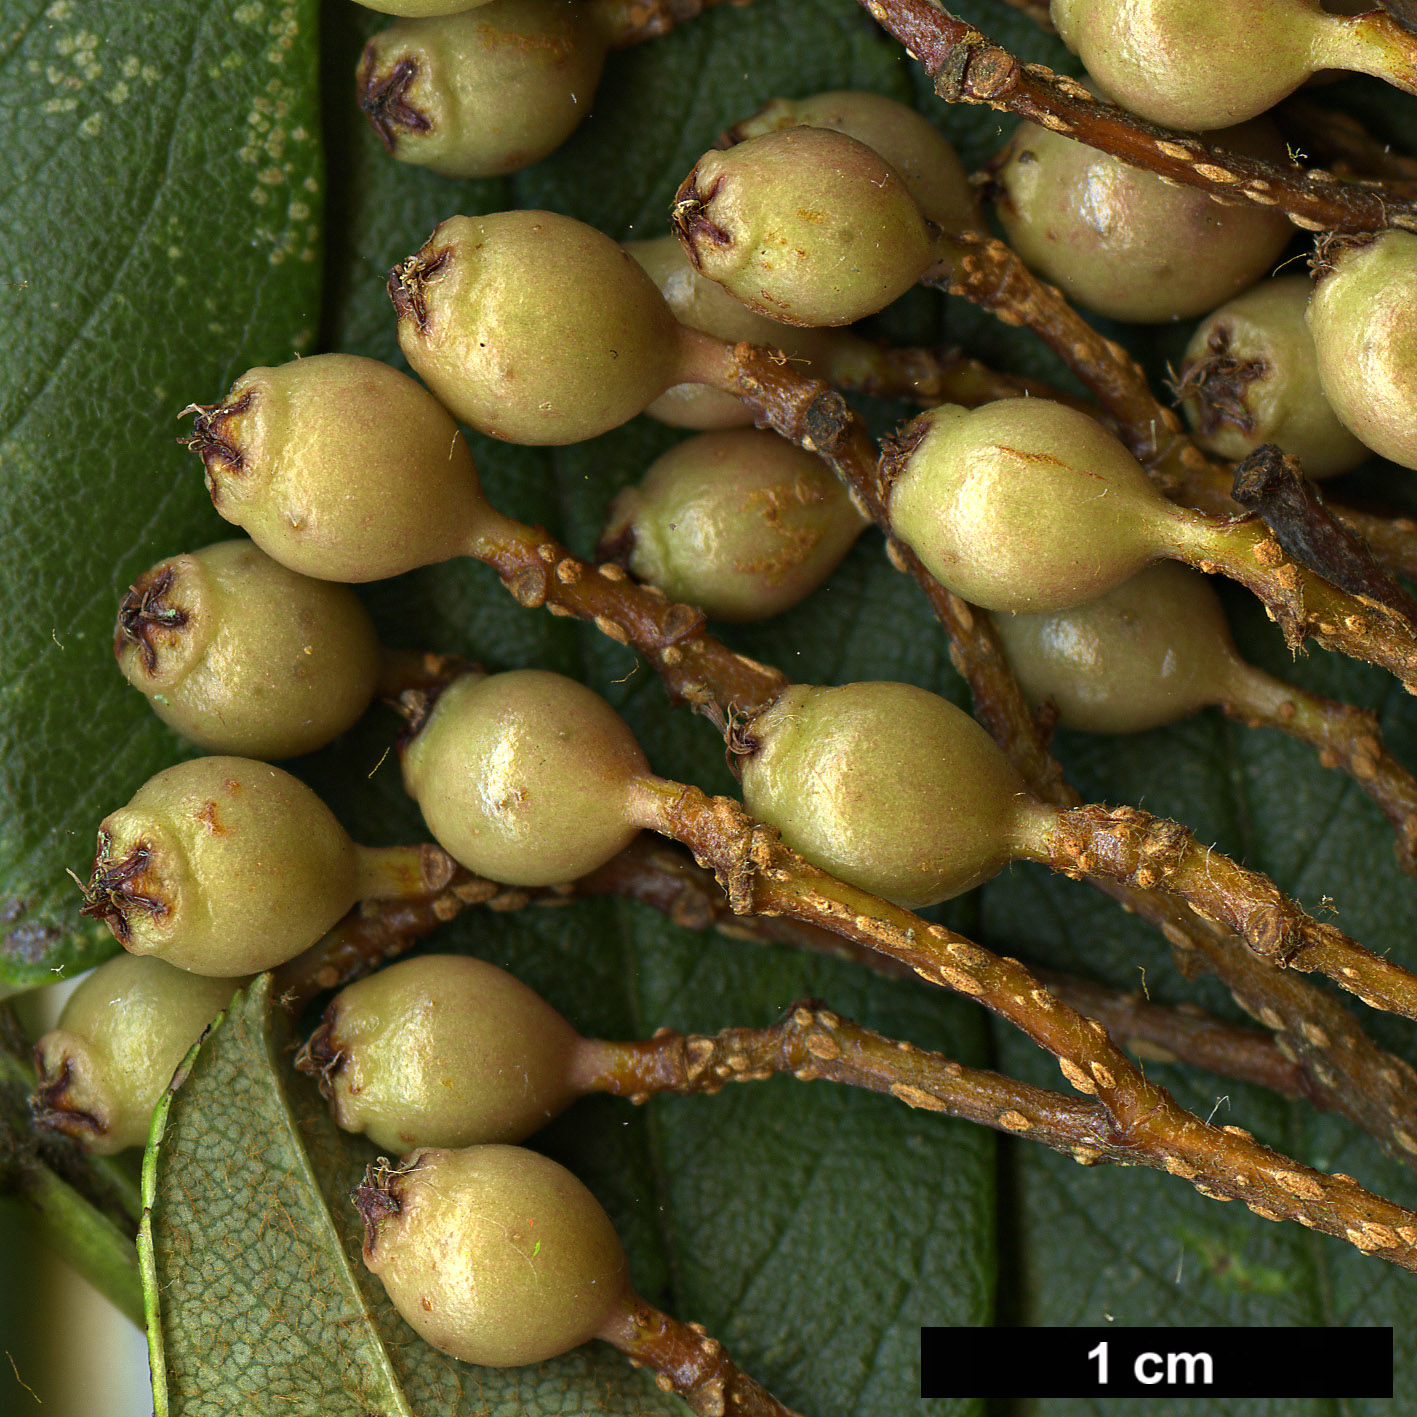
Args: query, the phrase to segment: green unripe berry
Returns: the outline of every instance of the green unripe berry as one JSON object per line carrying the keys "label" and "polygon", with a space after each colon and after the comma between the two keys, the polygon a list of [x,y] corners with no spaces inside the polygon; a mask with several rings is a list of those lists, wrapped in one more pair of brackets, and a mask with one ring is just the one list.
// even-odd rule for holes
{"label": "green unripe berry", "polygon": [[837,479],[819,459],[770,432],[745,429],[702,434],[683,442],[657,459],[639,484],[622,490],[611,503],[598,555],[622,559],[637,578],[662,588],[670,598],[702,607],[710,616],[734,622],[768,618],[802,601],[835,568],[866,525]]}
{"label": "green unripe berry", "polygon": [[1159,541],[1181,515],[1154,490],[1140,466],[1116,437],[1082,412],[1046,399],[1001,400],[970,411],[949,404],[926,412],[906,426],[882,466],[890,486],[889,509],[895,530],[940,582],[970,602],[995,611],[1047,611],[1092,600],[1125,581],[1162,553]]}
{"label": "green unripe berry", "polygon": [[744,737],[751,747],[740,763],[744,803],[751,815],[777,828],[788,845],[825,871],[902,905],[920,907],[959,895],[993,876],[1013,857],[1013,826],[1030,801],[1021,779],[978,723],[944,699],[908,684],[869,682],[833,688],[794,685],[747,725]]}
{"label": "green unripe berry", "polygon": [[281,964],[310,945],[356,902],[361,891],[357,849],[324,803],[297,778],[266,764],[235,757],[207,757],[179,764],[150,777],[126,806],[107,816],[99,826],[97,855],[86,891],[85,913],[103,918],[119,943],[133,954],[153,954],[193,973],[224,977],[244,976]]}
{"label": "green unripe berry", "polygon": [[493,1368],[541,1362],[592,1339],[632,1298],[626,1256],[604,1210],[581,1182],[561,1166],[537,1153],[510,1146],[488,1145],[456,1150],[418,1149],[394,1168],[371,1173],[353,1198],[365,1221],[364,1263],[381,1281],[400,1315],[432,1346],[457,1358]]}
{"label": "green unripe berry", "polygon": [[1318,0],[1232,0],[1220,6],[1209,0],[1052,0],[1051,15],[1060,35],[1111,99],[1143,117],[1175,128],[1205,130],[1229,126],[1267,111],[1320,69],[1345,69],[1371,73],[1413,92],[1410,50],[1396,39],[1401,33],[1387,16],[1342,17],[1326,14]]}
{"label": "green unripe berry", "polygon": [[1218,309],[1197,328],[1182,358],[1180,390],[1186,395],[1183,406],[1197,443],[1216,455],[1237,463],[1262,444],[1272,443],[1300,459],[1305,475],[1316,480],[1338,475],[1365,461],[1371,453],[1339,420],[1321,387],[1314,344],[1305,320],[1311,285],[1303,276],[1293,275],[1265,281]]}
{"label": "green unripe berry", "polygon": [[622,247],[588,225],[551,212],[519,210],[475,218],[456,216],[440,224],[420,251],[389,273],[389,292],[397,313],[400,346],[417,373],[457,417],[482,432],[523,444],[563,444],[584,440],[623,424],[676,381],[678,326],[652,281]]}
{"label": "green unripe berry", "polygon": [[465,549],[485,506],[470,453],[451,416],[409,377],[374,359],[328,353],[245,373],[220,405],[200,409],[191,444],[203,459],[209,491],[220,515],[246,530],[266,554],[293,570],[318,579],[355,582],[380,579],[455,556]]}
{"label": "green unripe berry", "polygon": [[791,324],[830,326],[847,324],[878,311],[911,288],[935,258],[932,230],[898,173],[870,147],[844,134],[817,128],[788,128],[703,156],[675,195],[674,227],[695,267],[761,314]]}
{"label": "green unripe berry", "polygon": [[[1243,204],[1222,206],[1199,190],[1177,186],[1064,136],[1026,122],[1017,129],[991,181],[998,216],[1007,240],[1027,265],[1076,301],[1110,318],[1126,321],[1160,321],[1203,314],[1267,273],[1294,233],[1286,217],[1275,209]],[[1218,146],[1283,162],[1286,154],[1282,137],[1271,123],[1261,120],[1212,135]]]}
{"label": "green unripe berry", "polygon": [[728,138],[737,143],[794,126],[827,129],[855,138],[876,152],[897,172],[926,218],[947,230],[978,229],[980,221],[974,189],[953,147],[933,124],[916,110],[885,96],[863,91],[832,91],[801,99],[774,98],[750,118],[729,129]]}
{"label": "green unripe berry", "polygon": [[1367,447],[1402,466],[1417,469],[1417,320],[1417,234],[1393,229],[1375,237],[1341,238],[1328,245],[1307,312],[1321,386],[1336,415]]}
{"label": "green unripe berry", "polygon": [[1144,570],[1121,586],[1086,605],[1044,614],[997,615],[994,620],[1020,685],[1033,704],[1052,702],[1063,726],[1102,733],[1138,732],[1173,722],[1224,699],[1238,668],[1227,620],[1207,577],[1166,560]]}
{"label": "green unripe berry", "polygon": [[364,48],[357,79],[360,106],[390,153],[401,161],[424,166],[452,178],[488,178],[518,171],[556,150],[589,112],[609,44],[590,7],[570,0],[493,0],[472,10],[397,23],[373,37]]}
{"label": "green unripe berry", "polygon": [[636,834],[629,799],[635,783],[649,772],[647,761],[626,724],[600,696],[572,679],[546,671],[526,670],[486,676],[464,675],[440,694],[428,718],[402,749],[405,789],[418,801],[428,827],[442,847],[471,871],[511,885],[540,886],[569,881],[597,868],[625,847]]}
{"label": "green unripe berry", "polygon": [[431,955],[399,962],[345,988],[328,1006],[322,1023],[296,1061],[303,1070],[316,1073],[341,1128],[367,1134],[379,1147],[400,1152],[419,1146],[464,1146],[479,1143],[520,1141],[552,1120],[579,1094],[567,1077],[570,1060],[581,1040],[571,1026],[537,994],[502,969],[467,956]]}
{"label": "green unripe berry", "polygon": [[206,751],[269,759],[293,756],[322,747],[354,724],[375,694],[380,648],[371,618],[348,587],[303,576],[283,567],[245,539],[219,543],[190,554],[166,558],[139,577],[122,600],[113,646],[124,677],[145,695],[162,721]]}
{"label": "green unripe berry", "polygon": [[70,1135],[93,1154],[105,1155],[147,1143],[152,1113],[182,1059],[243,981],[235,978],[206,978],[174,967],[159,959],[120,954],[87,974],[67,1000],[55,1028],[40,1038],[34,1048],[38,1084],[31,1103],[37,1124]]}

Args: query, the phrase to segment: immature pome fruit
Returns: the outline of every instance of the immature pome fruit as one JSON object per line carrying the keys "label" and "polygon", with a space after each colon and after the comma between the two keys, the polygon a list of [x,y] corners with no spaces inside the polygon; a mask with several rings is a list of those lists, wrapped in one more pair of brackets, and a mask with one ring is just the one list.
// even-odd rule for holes
{"label": "immature pome fruit", "polygon": [[347,586],[302,576],[277,563],[248,540],[227,541],[158,562],[131,586],[120,605],[114,641],[115,656],[127,680],[144,693],[161,720],[206,751],[269,759],[307,753],[330,742],[358,719],[372,699],[379,669],[379,646],[371,618]]}
{"label": "immature pome fruit", "polygon": [[967,600],[988,609],[1045,611],[1089,601],[1128,579],[1164,552],[1161,544],[1183,515],[1154,490],[1139,465],[1116,437],[1082,413],[1062,404],[1031,398],[995,402],[971,411],[948,405],[928,411],[906,426],[883,465],[890,484],[889,505],[893,526],[936,578]]}
{"label": "immature pome fruit", "polygon": [[441,692],[429,716],[402,748],[404,781],[437,841],[456,859],[474,872],[514,885],[539,886],[568,881],[597,868],[626,846],[639,829],[630,807],[634,786],[650,769],[628,726],[601,697],[575,681],[546,671],[528,670],[485,676],[468,673]]}
{"label": "immature pome fruit", "polygon": [[1198,444],[1220,457],[1237,462],[1263,444],[1271,443],[1300,459],[1305,475],[1315,480],[1330,477],[1353,468],[1370,456],[1370,450],[1339,421],[1320,384],[1315,347],[1305,319],[1312,286],[1301,274],[1264,281],[1222,306],[1198,326],[1182,358],[1178,391]]}
{"label": "immature pome fruit", "polygon": [[1052,0],[1051,15],[1063,40],[1082,60],[1091,76],[1118,103],[1152,121],[1188,130],[1226,127],[1265,112],[1320,69],[1345,69],[1374,74],[1410,92],[1417,90],[1413,39],[1392,17],[1375,8],[1352,19],[1326,13],[1318,0],[1159,0]]}
{"label": "immature pome fruit", "polygon": [[356,0],[366,8],[390,15],[420,17],[452,14],[486,5],[490,0]]}
{"label": "immature pome fruit", "polygon": [[364,848],[353,843],[325,804],[297,778],[267,764],[236,757],[207,757],[179,764],[152,776],[124,807],[108,815],[99,825],[97,854],[85,893],[84,913],[103,919],[119,943],[133,954],[154,954],[193,973],[223,977],[243,976],[273,967],[305,949],[360,899],[398,894],[406,888],[409,848]]}
{"label": "immature pome fruit", "polygon": [[322,1022],[297,1059],[297,1066],[316,1075],[342,1129],[365,1133],[380,1147],[401,1152],[417,1146],[453,1146],[522,1140],[559,1114],[580,1092],[573,1080],[574,1059],[582,1040],[560,1014],[508,972],[468,956],[428,955],[395,964],[345,988],[328,1006]]}
{"label": "immature pome fruit", "polygon": [[1336,415],[1367,447],[1403,466],[1417,469],[1417,244],[1417,234],[1394,229],[1373,237],[1339,238],[1330,242],[1316,259],[1318,270],[1307,318],[1314,345],[1320,383]]}
{"label": "immature pome fruit", "polygon": [[686,374],[675,369],[680,328],[651,280],[623,248],[592,227],[552,212],[520,210],[474,218],[458,216],[442,222],[418,253],[392,270],[387,286],[398,317],[399,343],[413,368],[456,417],[493,436],[531,445],[578,442],[622,424]]}
{"label": "immature pome fruit", "polygon": [[39,1038],[34,1050],[38,1081],[30,1104],[37,1125],[68,1134],[91,1153],[105,1155],[146,1143],[153,1111],[179,1063],[217,1013],[225,1007],[242,980],[235,978],[207,978],[174,967],[157,958],[120,954],[94,969],[68,997],[55,1028]]}
{"label": "immature pome fruit", "polygon": [[1030,801],[1020,778],[978,723],[946,700],[910,685],[871,681],[834,688],[793,685],[742,730],[746,750],[739,763],[744,803],[751,815],[778,828],[785,842],[815,865],[889,899],[912,907],[932,904],[965,892],[993,876],[1014,856],[1013,828]]}
{"label": "immature pome fruit", "polygon": [[632,1299],[627,1260],[609,1219],[591,1193],[567,1170],[537,1153],[506,1145],[485,1145],[458,1150],[418,1149],[393,1168],[372,1169],[353,1198],[365,1222],[364,1263],[377,1275],[401,1316],[433,1347],[466,1361],[494,1368],[542,1362],[595,1337]]}
{"label": "immature pome fruit", "polygon": [[365,46],[358,72],[359,105],[389,152],[401,161],[426,166],[449,177],[486,178],[516,172],[556,150],[589,112],[610,42],[593,6],[557,0],[493,0],[457,14],[422,11],[437,18],[403,20],[375,35]]}
{"label": "immature pome fruit", "polygon": [[729,128],[726,139],[737,144],[778,130],[801,127],[827,129],[849,136],[871,148],[898,173],[926,218],[947,230],[977,229],[981,223],[975,191],[955,150],[939,130],[917,110],[882,95],[861,91],[831,91],[800,99],[774,98],[749,118]]}
{"label": "immature pome fruit", "polygon": [[935,258],[933,223],[928,222],[900,176],[879,154],[855,139],[827,129],[793,127],[765,134],[724,151],[706,152],[680,187],[673,208],[673,226],[695,266],[754,310],[785,323],[818,326],[844,325],[876,312],[910,289]]}
{"label": "immature pome fruit", "polygon": [[1136,732],[1169,723],[1232,696],[1255,671],[1238,660],[1221,605],[1207,578],[1183,566],[1164,562],[1147,568],[1115,590],[1084,605],[1042,614],[997,615],[994,620],[1020,685],[1034,703],[1052,702],[1064,726],[1102,733]]}
{"label": "immature pome fruit", "polygon": [[355,582],[380,579],[463,552],[482,502],[473,461],[455,423],[436,401],[401,372],[370,358],[328,353],[245,373],[219,405],[199,406],[191,445],[202,458],[213,503],[225,519],[245,528],[259,546],[286,567],[319,579]]}
{"label": "immature pome fruit", "polygon": [[621,560],[639,579],[662,588],[671,599],[699,606],[713,617],[736,622],[768,618],[802,601],[837,566],[866,525],[837,479],[821,460],[770,432],[745,429],[703,434],[685,441],[658,458],[639,483],[622,490],[610,504],[597,555]]}
{"label": "immature pome fruit", "polygon": [[[993,173],[991,187],[1006,240],[1028,265],[1075,300],[1107,317],[1127,321],[1159,321],[1200,315],[1265,275],[1295,232],[1281,211],[1252,205],[1218,205],[1207,193],[1171,184],[1065,136],[1025,122],[1015,132]],[[1217,146],[1284,162],[1284,141],[1272,123],[1260,120],[1211,135]]]}

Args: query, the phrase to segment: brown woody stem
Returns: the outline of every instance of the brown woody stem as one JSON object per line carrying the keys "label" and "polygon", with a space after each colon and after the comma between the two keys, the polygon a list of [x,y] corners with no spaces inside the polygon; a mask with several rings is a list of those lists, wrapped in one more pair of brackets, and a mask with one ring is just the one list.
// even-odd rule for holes
{"label": "brown woody stem", "polygon": [[1240,1198],[1264,1218],[1289,1219],[1343,1239],[1403,1267],[1417,1271],[1417,1215],[1364,1191],[1352,1179],[1315,1172],[1258,1145],[1248,1134],[1204,1124],[1143,1075],[1112,1040],[1105,1027],[1068,1007],[1016,960],[999,957],[959,935],[823,873],[783,846],[772,829],[751,820],[736,802],[663,780],[643,780],[640,806],[646,816],[655,815],[655,828],[690,847],[699,863],[713,870],[737,914],[780,914],[832,929],[907,964],[925,980],[975,999],[1054,1056],[1069,1084],[1100,1103],[1108,1141],[1135,1160],[1180,1175],[1211,1197]]}
{"label": "brown woody stem", "polygon": [[1250,589],[1282,632],[1287,645],[1295,650],[1310,637],[1329,650],[1379,665],[1394,674],[1410,692],[1417,691],[1417,625],[1394,608],[1340,589],[1288,555],[1268,527],[1259,517],[1219,518],[1196,513],[1185,528],[1178,520],[1178,541],[1169,553],[1205,572],[1223,574]]}
{"label": "brown woody stem", "polygon": [[1019,835],[1020,854],[1066,874],[1112,880],[1170,891],[1183,898],[1197,912],[1239,935],[1256,955],[1278,967],[1323,974],[1370,1005],[1417,1020],[1417,976],[1362,947],[1332,925],[1316,922],[1267,878],[1200,844],[1187,828],[1130,807],[1085,806],[1054,810],[1046,820],[1041,814]]}
{"label": "brown woody stem", "polygon": [[1284,131],[1307,156],[1316,158],[1342,178],[1381,181],[1384,191],[1409,199],[1417,196],[1417,159],[1398,152],[1372,135],[1355,116],[1296,96],[1286,101],[1275,113]]}
{"label": "brown woody stem", "polygon": [[583,1084],[587,1091],[602,1091],[641,1102],[658,1093],[713,1094],[731,1083],[757,1081],[787,1073],[802,1081],[826,1080],[894,1097],[910,1106],[938,1112],[1037,1141],[1084,1161],[1124,1159],[1124,1153],[1109,1145],[1109,1129],[1103,1108],[991,1072],[967,1067],[941,1054],[882,1036],[830,1010],[820,1000],[806,999],[796,1002],[777,1023],[767,1027],[726,1029],[712,1035],[687,1035],[663,1029],[644,1042],[589,1042]]}
{"label": "brown woody stem", "polygon": [[625,1308],[613,1314],[596,1336],[614,1345],[637,1366],[647,1367],[657,1374],[656,1382],[663,1391],[676,1393],[698,1417],[798,1417],[737,1366],[720,1343],[710,1337],[700,1325],[681,1322],[634,1295]]}
{"label": "brown woody stem", "polygon": [[1206,192],[1219,201],[1277,207],[1302,229],[1363,232],[1398,227],[1417,231],[1417,206],[1374,186],[1344,183],[1325,171],[1304,172],[1209,146],[1194,135],[1154,125],[1092,95],[1076,81],[1037,65],[1025,65],[974,28],[928,0],[860,0],[864,7],[921,65],[945,101],[982,104],[1017,115],[1050,130],[1102,150],[1128,164]]}
{"label": "brown woody stem", "polygon": [[751,712],[771,702],[788,682],[778,671],[732,651],[707,632],[705,614],[695,607],[671,602],[658,588],[636,584],[622,567],[610,561],[597,565],[581,560],[542,529],[494,513],[466,553],[492,567],[517,602],[527,608],[545,607],[551,614],[587,620],[607,636],[638,651],[659,674],[674,701]]}

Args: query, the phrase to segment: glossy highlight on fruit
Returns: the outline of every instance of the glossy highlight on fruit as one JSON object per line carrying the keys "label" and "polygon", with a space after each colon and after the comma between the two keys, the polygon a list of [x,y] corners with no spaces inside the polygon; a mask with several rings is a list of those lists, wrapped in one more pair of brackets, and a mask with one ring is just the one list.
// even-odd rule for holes
{"label": "glossy highlight on fruit", "polygon": [[1053,703],[1063,726],[1100,733],[1128,733],[1158,727],[1223,701],[1234,677],[1250,672],[1239,664],[1224,612],[1207,576],[1165,560],[1147,568],[1121,586],[1084,605],[1043,614],[995,615],[994,620],[1012,668],[1032,704]]}
{"label": "glossy highlight on fruit", "polygon": [[1417,234],[1393,229],[1378,236],[1334,240],[1318,258],[1320,266],[1307,314],[1321,386],[1338,418],[1369,448],[1401,466],[1417,469],[1417,320]]}
{"label": "glossy highlight on fruit", "polygon": [[516,172],[555,151],[590,112],[609,44],[591,6],[564,0],[493,0],[473,8],[432,18],[403,20],[376,34],[365,46],[357,75],[358,103],[391,156],[454,178],[490,178]]}
{"label": "glossy highlight on fruit", "polygon": [[1161,0],[1052,0],[1051,15],[1060,35],[1111,99],[1143,117],[1175,128],[1205,130],[1229,126],[1267,111],[1320,69],[1346,69],[1374,74],[1414,92],[1413,53],[1393,19],[1377,10],[1350,18],[1326,13],[1318,0]]}
{"label": "glossy highlight on fruit", "polygon": [[[990,186],[1005,239],[1029,267],[1074,300],[1100,314],[1122,321],[1155,322],[1202,315],[1266,274],[1295,233],[1287,218],[1278,210],[1247,204],[1219,205],[1205,192],[1170,184],[1087,145],[1027,122],[1018,127],[992,174]],[[1220,147],[1284,163],[1287,151],[1278,129],[1265,119],[1210,134],[1210,141]]]}
{"label": "glossy highlight on fruit", "polygon": [[374,694],[379,665],[379,646],[371,618],[349,587],[303,576],[280,565],[248,540],[224,542],[158,562],[131,585],[120,606],[113,647],[122,673],[145,695],[162,721],[207,752],[271,759],[308,753],[334,740],[361,716]]}
{"label": "glossy highlight on fruit", "polygon": [[542,1362],[593,1338],[631,1298],[628,1262],[607,1215],[583,1184],[556,1162],[520,1147],[489,1145],[455,1150],[420,1148],[393,1167],[372,1168],[353,1199],[365,1222],[364,1263],[380,1280],[401,1316],[430,1344],[453,1357],[494,1368]]}

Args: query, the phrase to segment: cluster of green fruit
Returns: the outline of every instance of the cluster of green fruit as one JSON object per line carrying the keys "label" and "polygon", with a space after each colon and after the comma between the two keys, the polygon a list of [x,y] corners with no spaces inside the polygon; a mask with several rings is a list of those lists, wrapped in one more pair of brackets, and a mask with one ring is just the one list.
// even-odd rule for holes
{"label": "cluster of green fruit", "polygon": [[[251,536],[159,562],[123,599],[114,644],[122,670],[172,728],[212,755],[163,771],[103,822],[86,906],[128,951],[86,980],[38,1051],[37,1117],[103,1153],[144,1142],[152,1107],[187,1048],[245,979],[305,952],[361,900],[413,898],[430,885],[427,848],[357,846],[311,790],[267,763],[321,748],[411,681],[406,657],[382,648],[350,583],[382,579],[462,555],[494,563],[526,529],[489,504],[457,422],[514,443],[557,445],[593,438],[642,412],[699,433],[663,457],[610,507],[600,549],[609,566],[726,621],[769,616],[801,601],[829,576],[867,522],[818,457],[754,429],[729,370],[735,341],[769,345],[838,387],[907,396],[925,389],[927,352],[887,351],[841,328],[876,313],[954,255],[941,233],[983,228],[973,192],[947,143],[919,115],[870,94],[770,103],[697,164],[674,202],[675,238],[626,246],[549,211],[451,218],[388,277],[403,353],[426,387],[375,361],[331,353],[245,374],[219,404],[198,408],[193,439],[217,510]],[[372,1173],[356,1199],[369,1231],[364,1254],[409,1322],[443,1351],[486,1365],[532,1363],[597,1335],[626,1346],[646,1322],[610,1221],[569,1173],[515,1144],[605,1078],[603,1051],[512,978],[467,957],[429,956],[389,968],[339,995],[299,1060],[333,1097],[339,1123],[407,1156]],[[1313,726],[1302,696],[1242,664],[1205,583],[1168,560],[1212,568],[1215,522],[1167,501],[1115,435],[1073,406],[1040,398],[975,398],[930,368],[960,398],[928,409],[893,437],[881,469],[892,530],[945,588],[995,615],[1023,686],[1075,727],[1127,732],[1215,703],[1301,731]],[[1196,330],[1181,374],[1198,443],[1227,459],[1272,441],[1329,477],[1376,453],[1417,468],[1417,237],[1404,232],[1327,242],[1316,287],[1296,277],[1261,283],[1292,231],[1273,208],[1217,205],[1051,132],[1024,126],[985,183],[1014,250],[1084,305],[1117,321],[1191,318],[1236,295]],[[747,811],[815,865],[895,903],[926,907],[970,890],[1016,859],[1046,860],[1058,809],[1038,799],[981,727],[943,699],[902,683],[791,687],[730,724],[729,740]],[[404,782],[442,851],[462,868],[510,886],[552,886],[598,870],[644,828],[671,835],[682,786],[655,776],[632,732],[604,700],[572,679],[530,669],[444,676],[426,695],[400,746]],[[551,152],[586,109],[608,47],[647,37],[630,5],[501,0],[443,15],[446,3],[371,5],[407,17],[372,41],[359,68],[361,102],[394,155],[457,177],[499,175]],[[1105,89],[1154,119],[1224,129],[1221,145],[1282,159],[1283,142],[1218,81],[1187,79],[1213,102],[1190,108],[1110,51],[1108,5],[1055,4],[1057,26]],[[1312,39],[1315,65],[1336,63],[1337,41]]]}

